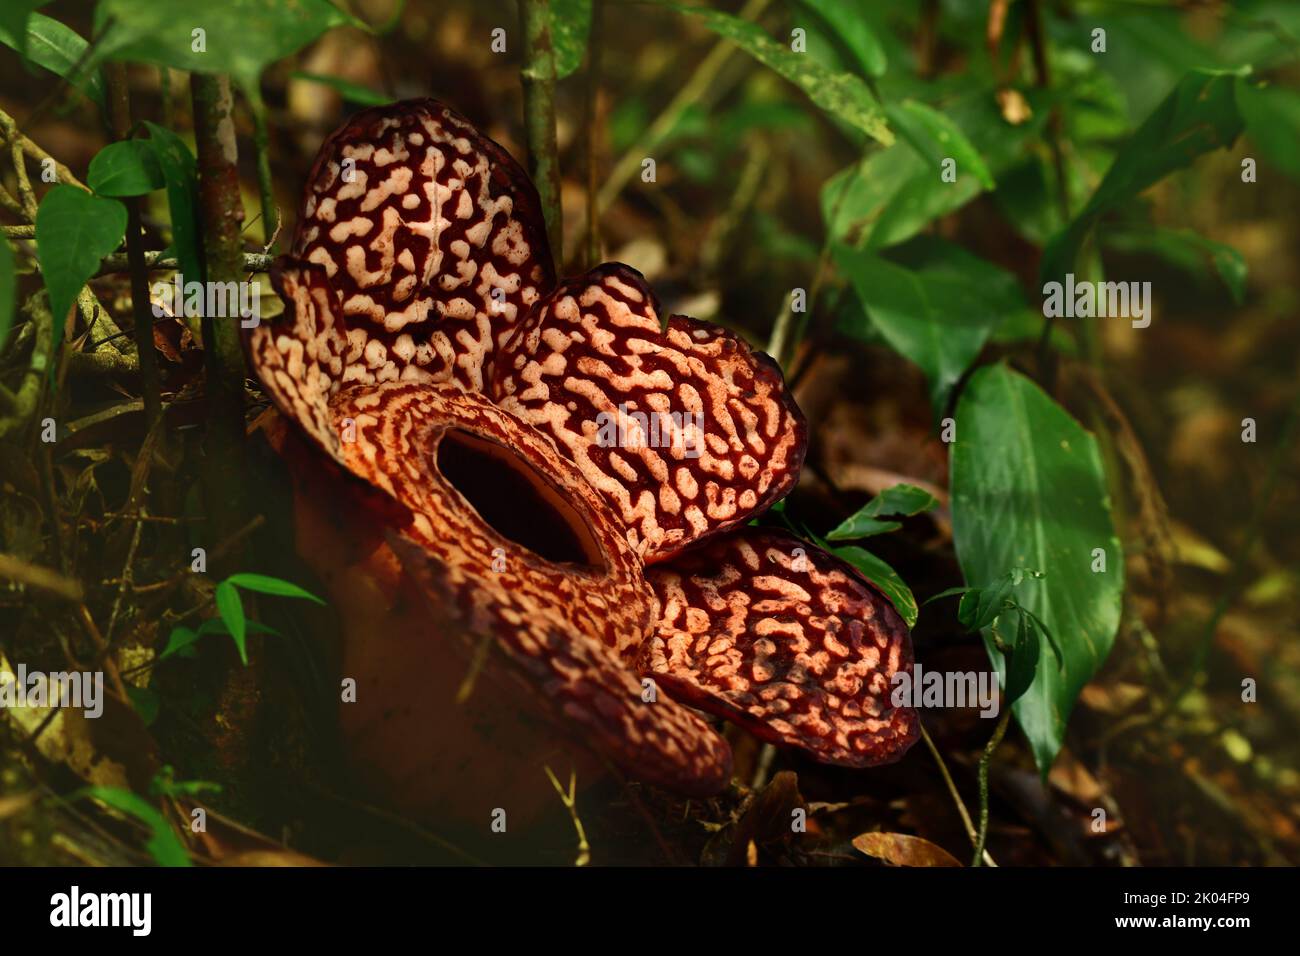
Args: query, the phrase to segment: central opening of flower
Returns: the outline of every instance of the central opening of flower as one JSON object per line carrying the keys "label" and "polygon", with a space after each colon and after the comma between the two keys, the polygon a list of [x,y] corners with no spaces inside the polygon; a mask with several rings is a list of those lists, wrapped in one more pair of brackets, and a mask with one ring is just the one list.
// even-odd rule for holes
{"label": "central opening of flower", "polygon": [[484,521],[502,536],[549,561],[603,568],[604,560],[599,544],[584,518],[532,465],[505,446],[463,430],[451,429],[443,433],[437,448],[437,463],[440,472],[470,503]]}

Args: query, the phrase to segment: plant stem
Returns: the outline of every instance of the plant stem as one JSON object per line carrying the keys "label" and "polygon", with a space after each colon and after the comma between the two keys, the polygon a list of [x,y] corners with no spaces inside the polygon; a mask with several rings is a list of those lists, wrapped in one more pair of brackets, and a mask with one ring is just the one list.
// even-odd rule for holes
{"label": "plant stem", "polygon": [[[930,752],[938,768],[970,839],[972,846],[976,844],[978,837],[972,820],[942,756],[922,723],[919,724],[921,736]],[[982,854],[983,862],[989,866],[997,865],[985,849]]]}
{"label": "plant stem", "polygon": [[[160,378],[153,338],[153,324],[144,256],[139,197],[130,197],[122,199],[127,211],[126,241],[134,319],[134,337],[137,348],[142,400],[144,404],[146,433],[152,431],[162,415]],[[105,67],[109,104],[114,136],[119,141],[129,139],[131,124],[128,78],[125,63],[112,63]]]}
{"label": "plant stem", "polygon": [[[266,253],[246,253],[242,254],[242,264],[241,269],[245,272],[267,272],[276,257]],[[160,251],[149,251],[144,253],[144,264],[147,269],[163,271],[180,269],[180,265],[176,257],[164,257]],[[114,253],[104,258],[97,275],[104,275],[128,271],[130,267],[126,256]]]}
{"label": "plant stem", "polygon": [[592,0],[591,20],[589,29],[584,110],[586,183],[586,247],[585,266],[590,269],[601,261],[601,244],[599,230],[599,216],[597,206],[597,161],[598,145],[602,140],[600,133],[599,102],[599,92],[604,7],[603,0]]}
{"label": "plant stem", "polygon": [[525,61],[521,74],[524,96],[525,126],[530,172],[537,188],[546,224],[549,243],[555,255],[562,254],[562,223],[561,188],[556,127],[555,94],[556,79],[554,54],[550,32],[550,0],[520,0],[521,25],[525,36]]}
{"label": "plant stem", "polygon": [[275,203],[272,174],[269,155],[269,137],[265,105],[258,91],[254,90],[249,93],[249,102],[254,124],[254,142],[261,207],[264,241],[264,249],[268,252],[274,252],[280,226],[279,210]]}
{"label": "plant stem", "polygon": [[[242,280],[241,226],[243,217],[238,170],[232,95],[228,76],[192,74],[191,79],[207,282],[238,282]],[[206,315],[202,319],[208,410],[205,440],[204,487],[213,541],[228,538],[243,522],[243,448],[245,424],[243,402],[244,367],[238,329],[234,321]]]}
{"label": "plant stem", "polygon": [[989,803],[988,780],[990,763],[994,752],[1006,733],[1012,713],[1011,706],[1005,705],[994,732],[984,750],[978,765],[978,779],[980,806],[979,811],[979,825],[971,867],[980,866],[984,856],[989,819]]}

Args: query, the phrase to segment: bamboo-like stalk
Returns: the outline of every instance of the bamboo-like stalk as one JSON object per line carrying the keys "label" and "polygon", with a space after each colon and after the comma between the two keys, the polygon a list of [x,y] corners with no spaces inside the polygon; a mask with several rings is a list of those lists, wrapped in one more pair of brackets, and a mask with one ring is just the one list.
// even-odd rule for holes
{"label": "bamboo-like stalk", "polygon": [[524,119],[530,172],[538,191],[551,248],[557,257],[563,254],[561,188],[556,127],[555,96],[556,77],[554,55],[550,30],[550,0],[520,0],[520,17],[525,40],[525,61],[521,74],[524,96]]}
{"label": "bamboo-like stalk", "polygon": [[[206,277],[209,282],[240,282],[243,278],[243,255],[241,244],[242,205],[237,165],[238,154],[233,116],[233,100],[228,76],[192,74],[191,78]],[[240,526],[244,512],[243,475],[245,420],[243,402],[244,367],[236,316],[222,318],[205,315],[202,320],[208,413],[206,428],[203,482],[213,540],[224,539]]]}

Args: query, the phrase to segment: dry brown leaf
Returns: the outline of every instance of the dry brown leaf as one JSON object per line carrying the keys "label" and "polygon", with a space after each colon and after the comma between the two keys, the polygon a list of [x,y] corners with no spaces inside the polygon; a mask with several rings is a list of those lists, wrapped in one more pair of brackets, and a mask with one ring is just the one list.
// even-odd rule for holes
{"label": "dry brown leaf", "polygon": [[961,867],[961,863],[947,851],[923,838],[906,834],[882,832],[868,832],[854,838],[852,842],[855,848],[866,855],[882,860],[890,865],[914,867]]}

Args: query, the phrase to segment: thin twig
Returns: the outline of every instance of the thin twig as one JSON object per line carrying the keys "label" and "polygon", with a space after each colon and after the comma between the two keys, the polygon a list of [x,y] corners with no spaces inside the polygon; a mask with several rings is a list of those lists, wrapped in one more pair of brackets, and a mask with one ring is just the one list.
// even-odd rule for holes
{"label": "thin twig", "polygon": [[[919,723],[921,735],[938,768],[973,846],[977,843],[978,837],[974,824],[942,756],[937,747],[929,735],[923,723]],[[997,865],[989,853],[985,850],[982,857],[985,864],[989,866]]]}
{"label": "thin twig", "polygon": [[584,828],[576,809],[576,773],[571,770],[567,793],[549,767],[544,765],[545,772],[569,813],[578,837],[578,854],[574,866],[579,867],[585,866],[591,861],[590,848]]}
{"label": "thin twig", "polygon": [[[647,154],[665,138],[678,123],[683,113],[690,107],[712,104],[726,94],[730,84],[716,82],[723,68],[737,51],[735,45],[727,39],[719,39],[671,101],[640,137],[615,164],[597,195],[596,208],[597,215],[603,214],[636,173]],[[749,0],[737,15],[742,19],[753,20],[760,16],[771,0]]]}

